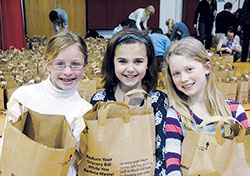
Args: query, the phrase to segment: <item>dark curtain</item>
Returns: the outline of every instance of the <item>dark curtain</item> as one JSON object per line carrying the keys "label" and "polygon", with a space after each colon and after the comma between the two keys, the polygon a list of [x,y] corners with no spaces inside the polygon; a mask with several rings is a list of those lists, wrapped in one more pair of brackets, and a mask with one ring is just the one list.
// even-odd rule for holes
{"label": "dark curtain", "polygon": [[129,14],[138,8],[144,8],[148,6],[149,5],[153,5],[155,8],[155,14],[151,16],[148,22],[148,26],[151,28],[159,27],[160,1],[161,0],[106,0],[86,0],[87,14],[87,28],[97,30],[95,29],[106,30],[112,30],[121,23],[122,20],[129,17],[128,16]]}
{"label": "dark curtain", "polygon": [[183,0],[182,18],[182,22],[188,27],[190,34],[194,36],[196,32],[193,26],[193,23],[195,11],[200,1],[198,0]]}
{"label": "dark curtain", "polygon": [[10,48],[10,46],[12,46],[19,49],[26,48],[25,33],[24,26],[22,9],[22,5],[21,0],[0,0],[0,28],[1,26],[0,33],[0,38],[1,42],[0,46],[2,50],[6,50]]}

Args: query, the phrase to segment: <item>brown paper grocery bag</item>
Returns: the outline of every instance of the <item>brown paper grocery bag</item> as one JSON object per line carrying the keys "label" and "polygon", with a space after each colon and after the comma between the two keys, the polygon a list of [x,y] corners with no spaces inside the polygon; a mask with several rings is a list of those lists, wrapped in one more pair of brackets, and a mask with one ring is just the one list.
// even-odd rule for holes
{"label": "brown paper grocery bag", "polygon": [[216,72],[217,79],[218,77],[221,81],[226,82],[228,79],[229,78],[233,77],[235,74],[236,73],[235,70],[231,69],[226,69],[222,70],[218,70],[216,71],[217,73]]}
{"label": "brown paper grocery bag", "polygon": [[2,88],[0,88],[0,110],[4,110],[5,109],[4,106],[4,89]]}
{"label": "brown paper grocery bag", "polygon": [[243,127],[238,124],[233,124],[235,125],[231,125],[231,130],[235,135],[233,142],[233,151],[231,155],[231,159],[228,161],[229,163],[223,175],[227,176],[230,175],[244,176],[248,176],[250,172],[250,129]]}
{"label": "brown paper grocery bag", "polygon": [[243,105],[246,104],[247,104],[248,100],[248,88],[249,84],[247,79],[247,81],[239,80],[238,83],[237,94],[236,99],[239,103]]}
{"label": "brown paper grocery bag", "polygon": [[[221,135],[221,129],[225,122],[225,118],[219,117],[211,117],[211,118],[204,120],[200,126],[199,131],[187,130],[182,146],[181,169],[183,176],[198,176],[196,175],[205,176],[231,176],[235,175],[240,176],[248,176],[250,172],[250,153],[249,149],[250,145],[250,141],[249,136],[244,133],[246,129],[240,125],[240,128],[244,130],[237,134],[230,134],[229,136],[225,135],[226,129],[224,127],[224,135]],[[201,131],[201,128],[207,124],[211,123],[216,122],[215,129],[216,127],[216,135],[207,134]],[[231,124],[228,131],[234,131]],[[236,120],[231,118],[227,118],[231,120]]]}
{"label": "brown paper grocery bag", "polygon": [[96,93],[96,80],[95,80],[83,79],[85,80],[81,80],[78,85],[77,89],[81,97],[82,97],[87,101],[89,102],[94,93]]}
{"label": "brown paper grocery bag", "polygon": [[97,81],[96,82],[96,87],[97,91],[102,90],[104,86],[103,79],[102,77],[98,76],[97,77],[93,77],[93,80]]}
{"label": "brown paper grocery bag", "polygon": [[223,65],[230,64],[232,65],[233,64],[234,56],[235,55],[228,54],[224,54],[222,55],[223,59]]}
{"label": "brown paper grocery bag", "polygon": [[4,126],[5,125],[6,117],[5,111],[1,111],[3,112],[0,112],[0,138],[2,138]]}
{"label": "brown paper grocery bag", "polygon": [[18,87],[13,87],[15,88],[6,88],[6,92],[7,102],[9,101],[12,94]]}
{"label": "brown paper grocery bag", "polygon": [[[146,91],[145,91],[141,89],[132,89],[125,94],[123,98],[123,102],[128,105],[129,105],[131,112],[131,114],[132,116],[137,115],[145,115],[150,114],[154,117],[153,113],[152,102],[151,98]],[[155,151],[155,126],[155,122],[154,118],[150,118],[149,117],[150,123],[150,128],[151,132],[149,133],[152,135],[151,138],[153,140],[151,140],[153,148],[153,154]],[[139,98],[143,100],[144,102],[144,106],[136,105],[131,105],[130,101],[131,102],[133,103],[133,101],[135,98]],[[140,94],[143,94],[143,97],[140,96]]]}
{"label": "brown paper grocery bag", "polygon": [[133,114],[129,106],[121,102],[107,102],[109,103],[98,102],[88,113],[84,115],[86,126],[80,137],[80,152],[82,159],[78,168],[78,175],[81,176],[106,175],[120,176],[121,175],[137,175],[152,176],[154,175],[155,163],[154,141],[154,133],[151,128],[154,128],[154,120],[153,111],[148,112],[144,112],[141,114]]}
{"label": "brown paper grocery bag", "polygon": [[8,122],[5,130],[2,153],[0,164],[0,175],[3,176],[11,175],[24,176],[66,176],[76,147],[75,139],[74,138],[69,125],[63,116],[40,114],[34,111],[28,110],[21,115],[17,121],[13,123],[12,121]]}
{"label": "brown paper grocery bag", "polygon": [[217,87],[220,91],[225,97],[225,98],[229,99],[236,100],[237,88],[238,84],[237,86],[237,82],[225,82],[217,81],[216,84]]}

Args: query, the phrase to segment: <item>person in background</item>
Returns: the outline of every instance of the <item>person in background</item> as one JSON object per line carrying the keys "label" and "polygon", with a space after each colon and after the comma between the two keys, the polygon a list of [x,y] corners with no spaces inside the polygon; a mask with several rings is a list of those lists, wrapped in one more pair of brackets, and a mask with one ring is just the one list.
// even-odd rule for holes
{"label": "person in background", "polygon": [[[249,47],[250,33],[250,0],[245,0],[242,9],[239,24],[238,29],[239,31],[243,30],[243,40],[242,49],[241,62],[246,62],[247,60],[248,55],[249,51]],[[250,53],[249,56],[250,58]]]}
{"label": "person in background", "polygon": [[128,19],[125,19],[113,30],[112,37],[122,30],[125,29],[126,29],[130,28],[132,23],[133,23],[132,20]]}
{"label": "person in background", "polygon": [[239,8],[233,13],[236,19],[237,26],[237,28],[239,24],[239,20],[241,15],[242,8]]}
{"label": "person in background", "polygon": [[235,29],[237,29],[237,24],[235,15],[231,13],[232,7],[232,3],[228,2],[224,4],[224,10],[218,13],[215,20],[215,25],[216,29],[215,32],[216,34],[214,40],[214,46],[217,47],[220,39],[221,37],[226,35],[227,33],[228,27],[231,26]]}
{"label": "person in background", "polygon": [[54,31],[55,33],[59,31],[60,29],[60,24],[63,31],[64,30],[68,28],[68,20],[67,13],[62,9],[58,8],[53,10],[49,13],[49,17],[50,21],[54,24]]}
{"label": "person in background", "polygon": [[235,34],[239,36],[242,43],[243,39],[243,31],[238,29],[239,23],[240,18],[242,9],[240,8],[238,8],[234,13],[234,15],[236,19],[236,26],[235,30],[236,28],[236,33]]}
{"label": "person in background", "polygon": [[92,29],[91,29],[87,31],[87,33],[84,38],[85,39],[92,37],[93,38],[105,38],[103,36],[99,34],[96,30]]}
{"label": "person in background", "polygon": [[190,33],[187,27],[184,23],[180,22],[174,22],[174,20],[170,18],[166,21],[166,25],[168,26],[168,33],[170,36],[170,40],[172,41],[177,38],[179,38],[175,36],[179,35],[180,36],[179,39],[180,39],[190,36]]}
{"label": "person in background", "polygon": [[[39,83],[30,85],[22,86],[15,90],[10,99],[11,102],[14,98],[24,106],[36,112],[44,114],[64,115],[67,121],[72,128],[72,131],[78,145],[80,140],[80,134],[85,127],[84,121],[76,117],[82,117],[86,112],[92,108],[91,104],[81,98],[77,90],[78,83],[81,79],[88,62],[86,45],[83,39],[78,35],[70,31],[64,30],[65,31],[60,31],[51,37],[45,49],[43,57],[50,76],[45,80]],[[68,172],[68,176],[77,176],[77,164],[74,156]],[[18,104],[15,104],[9,111],[17,117],[21,115],[20,109]],[[13,120],[11,117],[7,116],[8,121]]]}
{"label": "person in background", "polygon": [[209,50],[211,48],[212,44],[212,32],[214,19],[217,9],[217,1],[215,0],[204,0],[200,1],[197,8],[196,9],[194,17],[193,25],[197,32],[198,29],[199,40],[204,44],[205,41],[205,48]]}
{"label": "person in background", "polygon": [[147,23],[149,19],[149,17],[155,13],[155,9],[154,6],[150,5],[148,6],[144,9],[145,8],[139,8],[134,11],[135,12],[130,13],[128,18],[132,20],[133,20],[132,23],[131,27],[135,29],[142,30],[147,30],[149,29],[147,25]]}
{"label": "person in background", "polygon": [[241,51],[240,40],[239,36],[235,35],[235,31],[233,27],[231,26],[230,25],[227,31],[227,35],[226,36],[222,36],[219,41],[217,48],[217,52],[222,53],[226,53],[235,55],[234,56],[234,62],[235,62],[239,59],[241,55]]}
{"label": "person in background", "polygon": [[161,28],[154,28],[151,30],[151,34],[149,36],[151,40],[154,47],[155,55],[157,59],[158,71],[159,72],[161,72],[161,70],[164,64],[164,60],[163,57],[164,55],[168,50],[171,44],[170,40],[167,36],[163,34],[163,32]]}
{"label": "person in background", "polygon": [[113,101],[123,101],[123,98],[126,92],[133,89],[143,89],[152,97],[152,105],[154,112],[156,132],[156,157],[155,176],[165,175],[165,141],[166,137],[165,128],[165,121],[168,105],[168,99],[167,94],[156,89],[158,80],[157,68],[157,64],[153,46],[146,32],[142,32],[134,29],[127,29],[120,32],[109,41],[102,65],[102,71],[104,86],[104,90],[99,91],[92,96],[90,103],[93,105],[100,101],[104,102]]}
{"label": "person in background", "polygon": [[224,10],[218,13],[216,17],[215,23],[216,29],[216,33],[222,33],[226,35],[228,31],[228,27],[231,26],[235,29],[237,28],[236,17],[231,13],[232,7],[232,3],[228,2],[224,4]]}
{"label": "person in background", "polygon": [[[249,128],[249,122],[244,109],[239,103],[233,100],[224,99],[223,94],[216,89],[215,76],[213,70],[212,61],[202,43],[198,40],[192,37],[188,37],[174,43],[170,48],[168,52],[165,56],[167,64],[166,70],[167,82],[167,91],[169,94],[169,99],[172,106],[167,110],[166,127],[166,132],[167,136],[166,141],[166,159],[167,175],[181,176],[180,166],[181,160],[182,143],[186,133],[187,128],[197,130],[202,121],[213,116],[221,116],[226,117],[231,116],[238,120],[242,125]],[[212,128],[215,124],[210,124],[203,128],[202,131],[211,134],[215,133],[215,128]]]}

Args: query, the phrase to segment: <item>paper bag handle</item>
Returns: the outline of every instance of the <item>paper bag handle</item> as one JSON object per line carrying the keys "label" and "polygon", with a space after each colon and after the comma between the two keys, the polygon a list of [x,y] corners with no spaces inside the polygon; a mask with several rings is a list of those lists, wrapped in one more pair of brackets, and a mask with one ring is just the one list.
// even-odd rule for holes
{"label": "paper bag handle", "polygon": [[143,93],[147,95],[148,94],[145,90],[141,89],[133,89],[127,92],[126,93],[124,97],[130,95],[137,93]]}
{"label": "paper bag handle", "polygon": [[103,105],[98,112],[98,126],[104,126],[104,125],[106,121],[109,110],[110,107],[115,104],[127,109],[126,114],[124,114],[124,118],[123,118],[125,123],[128,123],[130,120],[131,113],[130,109],[128,105],[122,102],[114,101],[110,101],[112,102],[108,102]]}
{"label": "paper bag handle", "polygon": [[[221,133],[221,129],[222,125],[224,125],[225,131],[225,136],[229,136],[230,134],[230,121],[234,122],[235,121],[240,125],[243,130],[244,128],[240,122],[236,119],[232,117],[231,117],[214,116],[204,120],[203,121],[199,126],[199,130],[200,129],[206,125],[210,123],[214,123],[217,122],[216,127],[216,139],[218,144],[221,145],[222,145],[223,142]],[[244,132],[240,132],[238,136],[240,137],[240,139],[244,138],[245,133]]]}
{"label": "paper bag handle", "polygon": [[[245,136],[246,129],[243,126],[238,120],[232,117],[225,117],[219,116],[215,116],[207,119],[206,119],[200,124],[199,129],[206,125],[210,123],[217,122],[218,122],[216,125],[216,136],[215,136],[218,147],[216,147],[215,152],[214,159],[215,161],[219,161],[221,154],[222,149],[223,151],[223,138],[221,134],[221,128],[223,124],[224,126],[225,136],[230,136],[231,131],[229,122],[232,121],[234,122],[235,121],[238,123],[241,128],[238,134],[237,142],[239,147],[239,152],[240,157],[244,156],[246,155],[241,152],[244,151],[244,147],[242,150],[243,143]],[[234,135],[233,137],[235,137]]]}
{"label": "paper bag handle", "polygon": [[230,123],[230,121],[235,121],[241,125],[242,126],[238,120],[234,118],[229,116],[230,117],[215,116],[211,116],[213,117],[210,117],[206,119],[205,118],[199,126],[199,128],[201,128],[208,124],[222,121],[223,122]]}
{"label": "paper bag handle", "polygon": [[[151,107],[151,99],[149,95],[145,90],[141,89],[133,89],[129,91],[124,95],[123,100],[124,103],[128,104],[129,102],[132,98],[129,97],[129,96],[134,94],[137,93],[143,93],[144,95],[144,99],[146,103],[146,107],[149,108],[147,107]],[[148,98],[145,98],[146,97]]]}

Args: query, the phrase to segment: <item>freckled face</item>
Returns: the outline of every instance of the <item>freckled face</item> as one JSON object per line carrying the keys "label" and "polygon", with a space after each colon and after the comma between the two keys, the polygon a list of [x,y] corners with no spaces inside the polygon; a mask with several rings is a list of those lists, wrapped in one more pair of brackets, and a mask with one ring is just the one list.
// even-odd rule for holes
{"label": "freckled face", "polygon": [[117,46],[115,51],[114,62],[115,73],[121,84],[120,85],[127,89],[139,88],[143,86],[141,84],[146,73],[148,61],[146,49],[145,45],[140,43],[133,43],[131,44],[122,44]]}
{"label": "freckled face", "polygon": [[170,57],[169,64],[171,75],[174,83],[178,90],[182,92],[186,95],[190,97],[199,96],[204,96],[205,89],[207,82],[206,74],[210,74],[210,69],[205,67],[203,64],[197,61],[189,59],[183,56],[179,56],[175,55]]}

